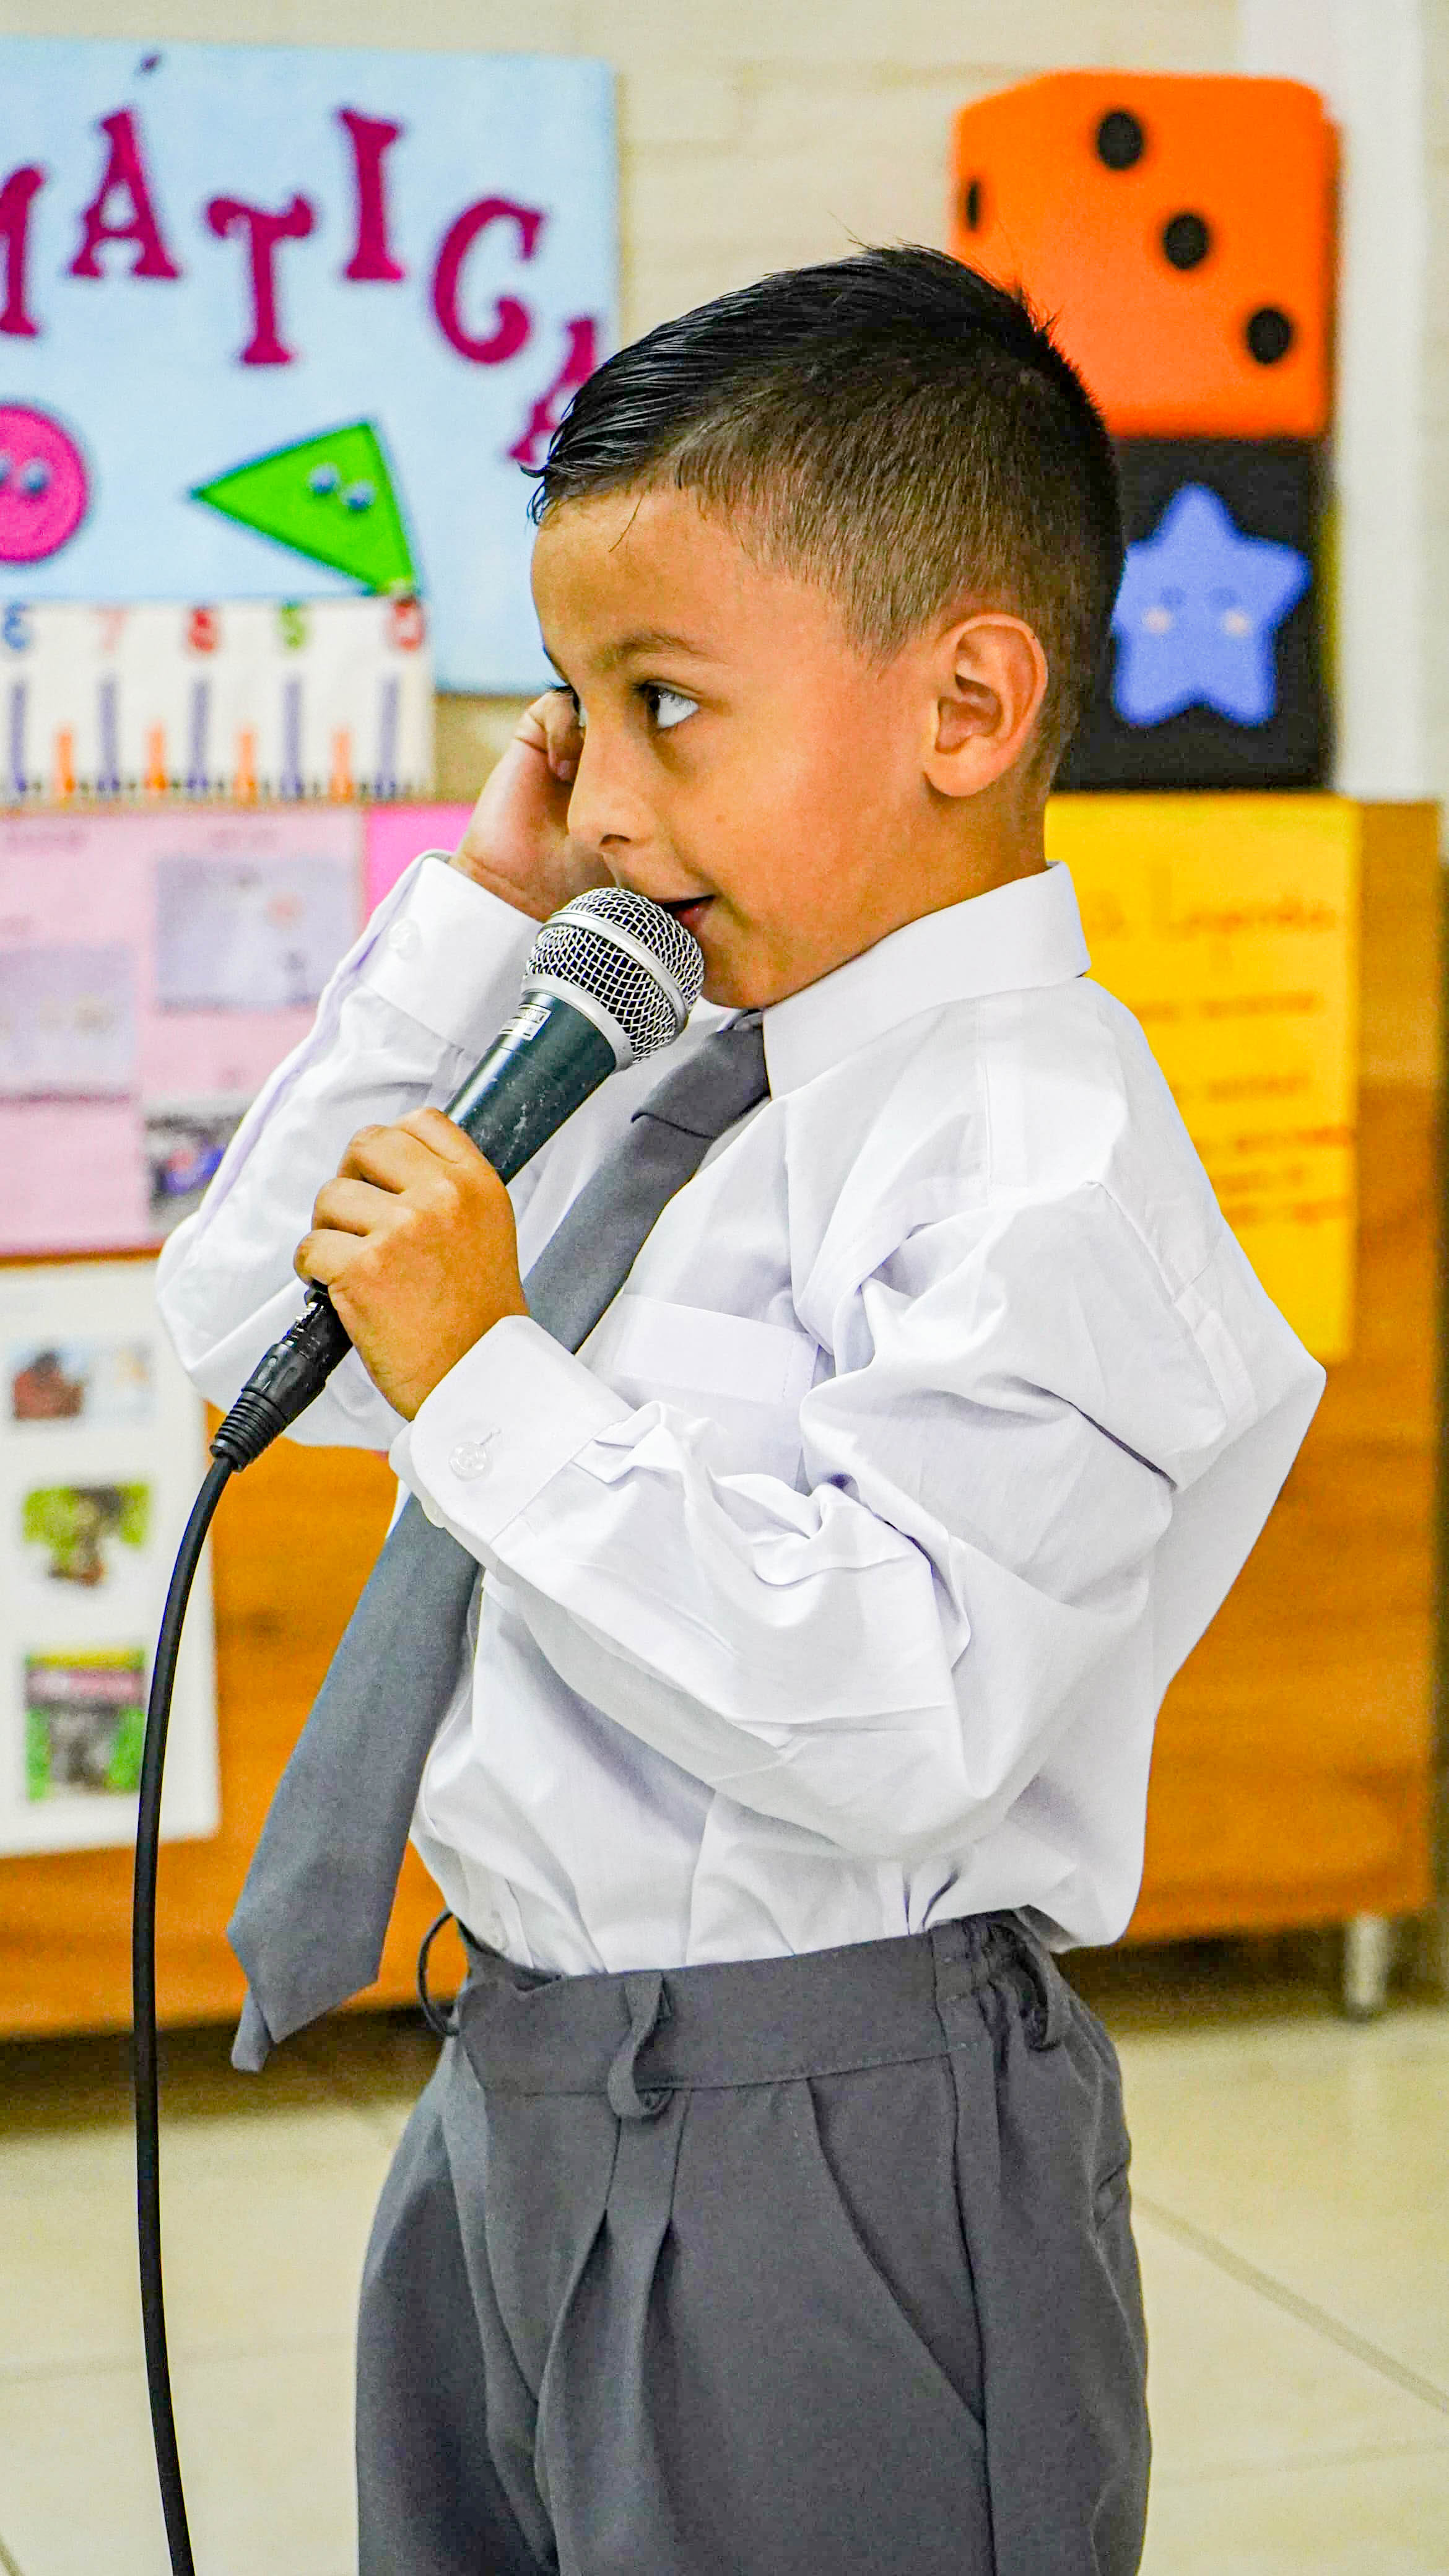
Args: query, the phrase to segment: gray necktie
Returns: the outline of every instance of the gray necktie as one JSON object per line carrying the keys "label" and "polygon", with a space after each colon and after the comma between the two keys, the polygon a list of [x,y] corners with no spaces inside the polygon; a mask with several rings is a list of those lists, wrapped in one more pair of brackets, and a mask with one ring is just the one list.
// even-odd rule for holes
{"label": "gray necktie", "polygon": [[[478,1563],[411,1498],[386,1541],[280,1782],[227,1933],[250,1986],[233,2050],[233,2064],[247,2072],[262,2068],[272,2046],[370,1984],[377,1973],[415,1803],[429,1750],[456,1691]],[[757,1016],[723,1028],[656,1086],[621,1140],[578,1196],[523,1283],[531,1315],[563,1345],[576,1350],[616,1295],[663,1207],[698,1167],[709,1145],[767,1093],[763,1038]]]}

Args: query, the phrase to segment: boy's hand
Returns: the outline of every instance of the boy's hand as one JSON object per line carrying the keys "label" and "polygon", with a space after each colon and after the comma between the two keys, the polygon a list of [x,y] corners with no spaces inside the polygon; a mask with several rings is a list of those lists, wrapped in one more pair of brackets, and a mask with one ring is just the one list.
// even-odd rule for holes
{"label": "boy's hand", "polygon": [[513,1213],[504,1185],[470,1139],[437,1108],[423,1108],[394,1125],[366,1127],[351,1140],[335,1179],[326,1183],[315,1201],[313,1229],[298,1246],[294,1267],[304,1279],[326,1284],[338,1313],[380,1393],[409,1421],[455,1363],[504,1315],[527,1313],[519,1272]]}
{"label": "boy's hand", "polygon": [[486,784],[451,864],[515,908],[541,921],[580,892],[612,881],[597,852],[588,850],[569,837],[567,821],[569,798],[583,739],[573,703],[566,690],[549,690],[527,709],[508,748]]}

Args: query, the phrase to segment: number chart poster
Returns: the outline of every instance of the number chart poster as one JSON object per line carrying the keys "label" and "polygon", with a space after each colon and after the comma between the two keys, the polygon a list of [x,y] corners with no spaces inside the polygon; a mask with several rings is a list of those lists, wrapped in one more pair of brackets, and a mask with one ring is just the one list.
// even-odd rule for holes
{"label": "number chart poster", "polygon": [[116,602],[318,596],[419,587],[429,602],[437,685],[457,691],[523,692],[546,677],[528,592],[528,479],[570,394],[609,349],[615,301],[615,183],[611,76],[604,64],[568,58],[0,39],[0,600]]}

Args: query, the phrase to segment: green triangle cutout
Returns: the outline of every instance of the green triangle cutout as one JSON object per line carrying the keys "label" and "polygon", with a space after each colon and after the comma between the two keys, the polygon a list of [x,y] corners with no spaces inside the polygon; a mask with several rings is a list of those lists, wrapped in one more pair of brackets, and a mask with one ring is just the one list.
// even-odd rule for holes
{"label": "green triangle cutout", "polygon": [[190,492],[193,498],[294,551],[352,577],[374,593],[417,589],[418,581],[394,481],[376,430],[366,421],[347,424],[254,458]]}

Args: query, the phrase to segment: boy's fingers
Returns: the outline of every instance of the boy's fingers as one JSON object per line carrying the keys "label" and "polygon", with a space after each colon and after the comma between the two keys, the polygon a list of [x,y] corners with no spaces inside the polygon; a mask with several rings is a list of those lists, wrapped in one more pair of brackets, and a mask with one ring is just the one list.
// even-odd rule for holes
{"label": "boy's fingers", "polygon": [[[438,1165],[490,1174],[492,1168],[468,1136],[440,1108],[428,1107],[411,1112],[393,1125],[363,1128],[352,1138],[343,1155],[335,1182],[325,1184],[325,1191],[344,1185],[366,1186],[373,1198],[385,1193],[397,1196],[439,1178]],[[345,1202],[351,1211],[365,1219],[358,1231],[370,1230],[363,1196]],[[383,1211],[374,1210],[372,1224]]]}
{"label": "boy's fingers", "polygon": [[300,1277],[310,1282],[330,1286],[343,1277],[351,1264],[357,1259],[360,1247],[357,1234],[314,1227],[300,1243],[294,1257],[294,1268]]}
{"label": "boy's fingers", "polygon": [[[426,1178],[438,1159],[437,1150],[406,1120],[391,1125],[363,1128],[350,1140],[339,1165],[338,1178],[369,1182],[377,1188],[397,1193]],[[449,1121],[442,1119],[442,1125],[456,1135]]]}
{"label": "boy's fingers", "polygon": [[327,1182],[316,1196],[313,1213],[314,1229],[332,1230],[356,1237],[373,1234],[395,1209],[397,1194],[358,1179],[340,1177]]}
{"label": "boy's fingers", "polygon": [[582,737],[571,693],[561,686],[549,689],[530,704],[516,727],[514,740],[529,750],[545,754],[552,775],[567,782],[574,773]]}
{"label": "boy's fingers", "polygon": [[513,740],[527,749],[537,752],[547,752],[548,738],[545,719],[556,692],[551,690],[531,702],[517,723]]}
{"label": "boy's fingers", "polygon": [[409,1113],[398,1125],[436,1159],[454,1166],[480,1166],[491,1172],[486,1159],[465,1132],[438,1107],[427,1107]]}
{"label": "boy's fingers", "polygon": [[536,702],[536,709],[545,739],[550,768],[554,776],[567,783],[575,774],[583,739],[576,709],[570,692],[560,687]]}

